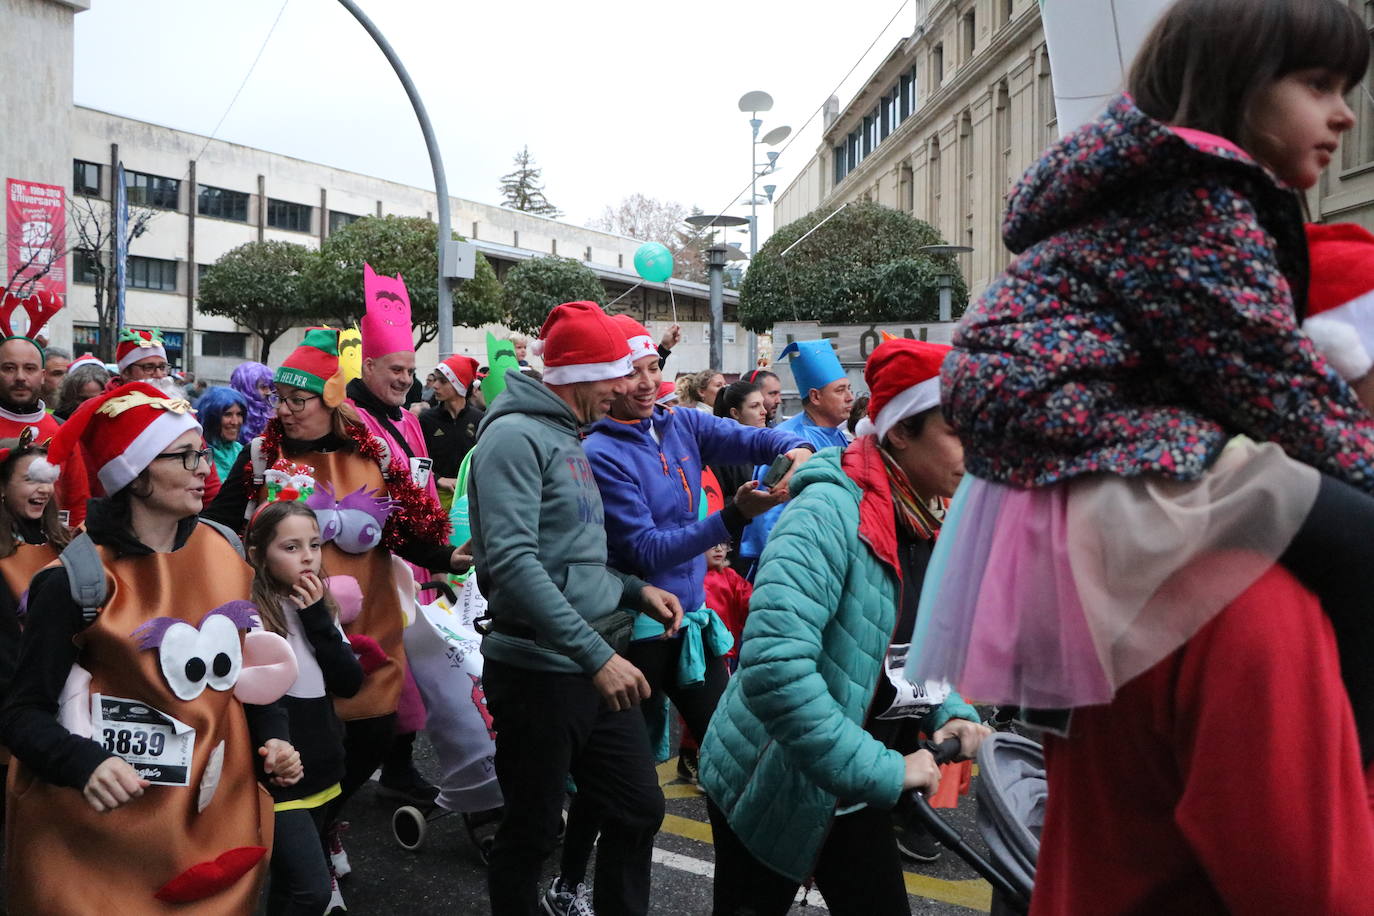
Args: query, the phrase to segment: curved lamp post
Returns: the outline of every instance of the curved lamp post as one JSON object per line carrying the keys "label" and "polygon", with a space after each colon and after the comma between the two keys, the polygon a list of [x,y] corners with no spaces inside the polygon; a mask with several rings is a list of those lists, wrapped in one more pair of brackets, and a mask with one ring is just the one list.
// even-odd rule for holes
{"label": "curved lamp post", "polygon": [[338,1],[356,18],[378,45],[398,76],[413,107],[425,141],[433,172],[437,200],[438,228],[436,247],[438,262],[438,344],[440,361],[453,353],[452,296],[447,277],[456,275],[456,270],[446,271],[446,251],[451,235],[451,218],[445,171],[436,138],[425,108],[416,87],[398,56],[379,29],[353,0]]}

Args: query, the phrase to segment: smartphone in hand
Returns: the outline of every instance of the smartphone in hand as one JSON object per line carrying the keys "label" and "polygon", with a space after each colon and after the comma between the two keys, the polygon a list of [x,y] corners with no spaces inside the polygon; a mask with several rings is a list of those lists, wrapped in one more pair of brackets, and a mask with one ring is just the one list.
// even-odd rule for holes
{"label": "smartphone in hand", "polygon": [[779,454],[773,461],[761,480],[761,486],[770,488],[776,486],[791,469],[794,461],[786,455]]}

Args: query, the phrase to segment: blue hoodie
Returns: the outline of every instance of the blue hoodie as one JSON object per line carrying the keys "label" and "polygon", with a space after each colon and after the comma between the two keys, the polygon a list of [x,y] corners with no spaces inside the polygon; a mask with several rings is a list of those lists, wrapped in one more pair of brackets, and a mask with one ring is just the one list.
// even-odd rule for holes
{"label": "blue hoodie", "polygon": [[[608,417],[594,424],[583,445],[603,500],[610,566],[676,594],[687,612],[701,607],[704,601],[705,550],[730,539],[729,520],[742,527],[743,517],[732,507],[699,520],[702,464],[731,463],[767,464],[777,455],[808,443],[794,434],[774,429],[748,427],[698,410],[656,407],[651,419],[624,422]],[[662,627],[642,614],[636,620],[635,639],[662,633]]]}

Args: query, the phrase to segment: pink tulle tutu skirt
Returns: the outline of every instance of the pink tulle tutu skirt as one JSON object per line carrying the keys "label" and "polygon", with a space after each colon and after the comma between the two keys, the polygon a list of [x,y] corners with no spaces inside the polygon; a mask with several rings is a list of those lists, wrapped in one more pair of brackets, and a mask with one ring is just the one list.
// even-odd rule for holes
{"label": "pink tulle tutu skirt", "polygon": [[1039,708],[1067,708],[1108,703],[1118,688],[1177,649],[1279,559],[1314,505],[1319,472],[1288,457],[1277,445],[1234,439],[1201,480],[1096,475],[1038,489],[1021,489],[966,476],[951,503],[925,578],[907,674],[914,681],[947,680],[971,701]]}

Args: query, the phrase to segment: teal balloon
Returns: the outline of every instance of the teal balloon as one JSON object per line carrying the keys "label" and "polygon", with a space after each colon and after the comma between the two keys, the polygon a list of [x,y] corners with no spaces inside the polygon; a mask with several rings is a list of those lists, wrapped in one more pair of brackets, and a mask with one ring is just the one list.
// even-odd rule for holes
{"label": "teal balloon", "polygon": [[646,242],[637,249],[634,256],[634,266],[640,277],[649,282],[662,282],[668,280],[673,274],[673,255],[667,247],[658,242]]}

